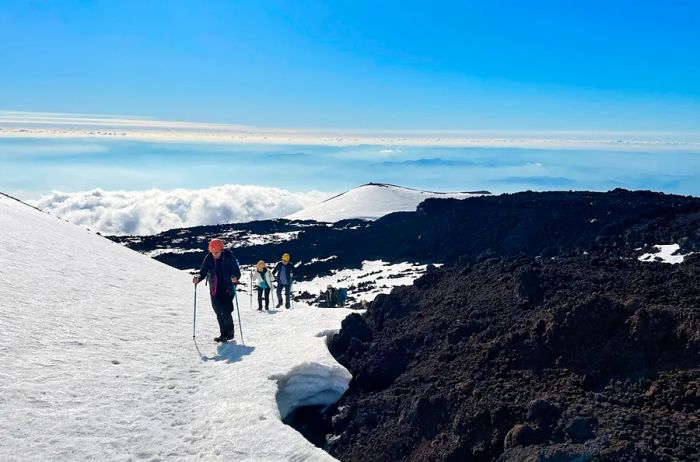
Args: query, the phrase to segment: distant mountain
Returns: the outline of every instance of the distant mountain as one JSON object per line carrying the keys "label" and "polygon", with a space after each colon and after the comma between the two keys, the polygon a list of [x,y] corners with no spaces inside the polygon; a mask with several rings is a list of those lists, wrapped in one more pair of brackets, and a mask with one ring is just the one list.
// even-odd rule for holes
{"label": "distant mountain", "polygon": [[415,211],[418,205],[425,200],[431,198],[446,198],[463,199],[476,196],[489,195],[489,191],[457,192],[436,192],[413,189],[390,184],[376,183],[368,183],[328,199],[316,205],[307,208],[285,217],[292,220],[315,220],[321,222],[334,222],[350,219],[364,219],[371,220],[379,218],[393,212],[406,211]]}

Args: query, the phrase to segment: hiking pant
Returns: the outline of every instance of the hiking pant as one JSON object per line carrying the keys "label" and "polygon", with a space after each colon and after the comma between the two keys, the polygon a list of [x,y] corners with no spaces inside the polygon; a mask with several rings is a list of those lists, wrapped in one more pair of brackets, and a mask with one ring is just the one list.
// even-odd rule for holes
{"label": "hiking pant", "polygon": [[258,309],[262,309],[262,300],[264,297],[265,303],[265,310],[269,309],[269,301],[270,289],[269,287],[265,288],[258,287],[257,289],[258,299]]}
{"label": "hiking pant", "polygon": [[277,296],[278,298],[278,302],[277,306],[280,306],[282,303],[282,289],[284,286],[285,292],[285,306],[286,308],[290,308],[290,289],[291,284],[284,284],[278,283],[276,289]]}
{"label": "hiking pant", "polygon": [[225,295],[223,296],[211,296],[212,307],[217,317],[221,335],[227,337],[233,337],[234,333],[234,327],[232,315],[233,307],[233,299],[232,295]]}

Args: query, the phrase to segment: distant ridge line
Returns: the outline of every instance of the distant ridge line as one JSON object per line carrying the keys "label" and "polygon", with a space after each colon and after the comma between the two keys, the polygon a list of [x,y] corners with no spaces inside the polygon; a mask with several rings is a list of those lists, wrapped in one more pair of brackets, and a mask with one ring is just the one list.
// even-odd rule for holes
{"label": "distant ridge line", "polygon": [[0,195],[4,196],[12,200],[14,200],[26,206],[34,209],[40,212],[48,214],[49,213],[29,204],[15,197],[0,191]]}
{"label": "distant ridge line", "polygon": [[426,193],[443,195],[454,194],[476,194],[489,195],[493,194],[489,191],[463,191],[441,192],[420,189],[407,187],[389,183],[380,183],[370,182],[356,187],[338,194],[327,199],[321,202],[322,203],[327,202],[343,195],[355,189],[358,189],[365,186],[394,187],[395,188],[414,191]]}

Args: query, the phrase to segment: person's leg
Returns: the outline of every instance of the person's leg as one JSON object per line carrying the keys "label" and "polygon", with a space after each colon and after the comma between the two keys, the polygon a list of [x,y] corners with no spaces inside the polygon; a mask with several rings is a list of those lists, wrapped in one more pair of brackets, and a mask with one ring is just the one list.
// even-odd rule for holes
{"label": "person's leg", "polygon": [[234,325],[232,316],[233,308],[233,296],[227,296],[226,298],[220,301],[222,321],[224,328],[224,336],[228,339],[234,339]]}
{"label": "person's leg", "polygon": [[276,289],[277,298],[278,304],[277,302],[276,308],[279,308],[282,304],[282,292],[283,286],[278,281]]}
{"label": "person's leg", "polygon": [[288,310],[290,307],[290,284],[286,284],[285,287],[285,306]]}
{"label": "person's leg", "polygon": [[257,290],[258,309],[258,310],[262,310],[262,306],[263,290],[262,288],[258,287]]}
{"label": "person's leg", "polygon": [[211,299],[212,307],[216,315],[218,324],[219,325],[220,335],[219,337],[226,336],[226,332],[223,318],[221,313],[222,313],[220,302],[217,298],[212,296]]}
{"label": "person's leg", "polygon": [[268,287],[264,290],[265,308],[267,310],[269,310],[269,306],[270,288]]}

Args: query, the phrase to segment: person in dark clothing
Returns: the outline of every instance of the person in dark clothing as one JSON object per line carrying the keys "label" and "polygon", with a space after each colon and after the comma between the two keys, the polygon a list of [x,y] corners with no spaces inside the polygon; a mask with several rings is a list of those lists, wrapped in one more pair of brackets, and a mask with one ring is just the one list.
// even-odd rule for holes
{"label": "person in dark clothing", "polygon": [[241,275],[239,266],[232,253],[224,248],[224,242],[218,239],[212,239],[209,244],[209,253],[204,259],[198,275],[194,276],[193,281],[196,286],[205,276],[209,287],[212,306],[217,318],[221,334],[213,340],[223,342],[234,339],[234,327],[232,315],[233,309],[234,283],[236,285]]}
{"label": "person in dark clothing", "polygon": [[285,289],[285,308],[289,309],[290,307],[291,289],[293,278],[294,265],[290,263],[290,255],[286,253],[282,255],[282,260],[278,262],[272,272],[275,277],[276,277],[277,283],[276,291],[278,299],[278,303],[275,307],[279,308],[282,304],[282,290]]}
{"label": "person in dark clothing", "polygon": [[339,293],[338,289],[329,284],[325,295],[327,303],[329,307],[335,307],[340,305],[339,297]]}
{"label": "person in dark clothing", "polygon": [[272,284],[271,275],[264,261],[260,260],[256,266],[256,283],[258,298],[258,310],[262,312],[262,301],[264,295],[265,305],[265,310],[269,310],[269,297]]}

